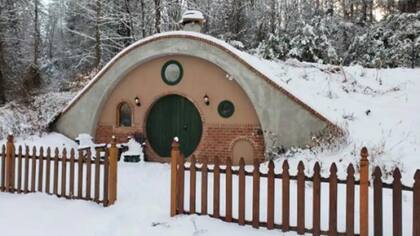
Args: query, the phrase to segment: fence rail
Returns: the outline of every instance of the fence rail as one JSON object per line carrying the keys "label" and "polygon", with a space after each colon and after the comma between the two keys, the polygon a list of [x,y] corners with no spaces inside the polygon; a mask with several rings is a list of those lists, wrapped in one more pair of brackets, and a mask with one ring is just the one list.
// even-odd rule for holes
{"label": "fence rail", "polygon": [[16,149],[13,136],[9,134],[6,145],[2,146],[0,155],[1,169],[0,191],[4,192],[17,193],[44,192],[48,194],[69,199],[81,199],[91,201],[108,206],[113,204],[116,199],[116,192],[117,180],[116,178],[118,152],[114,138],[109,149],[100,150],[96,150],[96,155],[92,155],[90,149],[84,150],[69,150],[65,148],[61,150],[49,148],[24,147],[20,146]]}
{"label": "fence rail", "polygon": [[[401,174],[398,168],[393,171],[394,180],[392,184],[383,183],[380,167],[375,168],[372,177],[373,196],[369,196],[369,166],[367,149],[363,148],[361,152],[360,171],[360,179],[356,181],[354,165],[350,164],[347,169],[347,179],[338,179],[336,163],[331,164],[329,178],[321,177],[321,169],[319,163],[315,163],[312,177],[305,176],[303,162],[299,162],[297,169],[297,175],[290,175],[288,160],[284,161],[281,168],[283,173],[275,173],[275,166],[273,161],[269,161],[267,173],[261,173],[259,160],[254,161],[253,171],[246,171],[243,158],[240,161],[238,170],[233,170],[231,160],[228,159],[224,168],[220,166],[219,160],[216,156],[213,169],[208,167],[205,157],[202,163],[197,163],[196,158],[192,157],[189,164],[185,165],[178,143],[172,143],[171,160],[171,200],[170,215],[187,214],[207,215],[228,222],[238,223],[240,225],[251,225],[255,228],[264,227],[271,229],[280,229],[284,231],[295,231],[299,234],[310,233],[314,235],[358,235],[367,236],[369,232],[369,225],[373,226],[372,232],[376,235],[384,235],[383,195],[384,189],[390,189],[392,193],[392,235],[403,235],[403,229],[407,231],[407,227],[402,220],[402,190],[413,194],[412,213],[412,235],[420,236],[420,171],[416,171],[414,187],[403,186],[401,182]],[[304,197],[309,191],[304,187],[308,183],[312,184],[311,212],[312,224],[308,224],[305,217],[308,199]],[[212,199],[212,214],[208,214],[209,176],[211,172],[213,180]],[[338,210],[345,211],[345,229],[338,230]],[[278,213],[275,207],[276,201],[276,191],[282,192],[280,205],[281,219],[275,218]],[[322,228],[321,223],[322,216],[321,207],[327,208],[328,216],[327,227]],[[262,206],[261,197],[265,197],[265,220],[260,220],[261,214],[260,210]],[[369,197],[373,197],[373,219],[369,219]],[[237,193],[235,201],[237,205],[237,217],[233,217],[233,192]],[[296,191],[296,197],[291,199],[291,186],[292,180]],[[328,202],[324,200],[321,192],[327,186]],[[247,186],[252,186],[252,196],[247,198],[246,190]],[[224,198],[221,200],[221,182],[224,178]],[[251,217],[246,218],[246,206],[250,207]],[[339,185],[344,190],[346,194],[338,194]],[[297,213],[294,219],[296,223],[292,223],[292,211]],[[197,201],[201,202],[201,210],[197,211]],[[357,201],[359,205],[359,214],[355,215]],[[345,202],[344,206],[340,210],[338,202]],[[252,179],[252,185],[246,185],[247,179]],[[186,187],[189,188],[189,196],[185,197]],[[359,219],[358,226],[359,233],[355,226],[355,221]],[[201,191],[200,198],[197,197],[197,191]],[[277,186],[276,182],[281,181],[281,186]],[[185,200],[189,201],[189,205],[185,206]],[[221,216],[221,207],[225,209]],[[197,177],[201,177],[201,181],[197,181]],[[291,201],[297,203],[292,205]],[[220,201],[224,202],[223,207]],[[189,175],[189,179],[185,178]]]}

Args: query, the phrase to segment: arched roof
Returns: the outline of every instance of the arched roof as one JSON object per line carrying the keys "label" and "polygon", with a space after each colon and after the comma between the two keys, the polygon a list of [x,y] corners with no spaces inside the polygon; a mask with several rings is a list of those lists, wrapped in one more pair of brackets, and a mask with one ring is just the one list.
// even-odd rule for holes
{"label": "arched roof", "polygon": [[[269,74],[264,71],[264,67],[252,60],[248,54],[242,52],[228,44],[211,36],[199,33],[182,31],[173,31],[154,35],[141,40],[128,47],[115,56],[65,108],[59,116],[56,127],[69,136],[74,136],[76,132],[87,132],[94,133],[98,113],[101,108],[103,101],[121,79],[131,70],[148,60],[163,56],[179,54],[197,57],[210,61],[220,67],[233,76],[249,97],[255,108],[264,129],[270,130],[272,126],[275,132],[286,127],[270,119],[281,119],[288,112],[299,112],[305,114],[304,118],[300,118],[290,127],[309,129],[289,144],[293,145],[298,139],[320,131],[327,126],[335,126],[334,124],[291,93],[273,81]],[[84,119],[87,125],[76,125],[75,131],[71,131],[63,126],[71,124],[73,119]],[[271,115],[272,109],[278,109],[281,115]],[[293,135],[290,131],[283,135]],[[89,112],[89,115],[84,115],[83,112]],[[291,101],[296,105],[292,105],[287,100]]]}

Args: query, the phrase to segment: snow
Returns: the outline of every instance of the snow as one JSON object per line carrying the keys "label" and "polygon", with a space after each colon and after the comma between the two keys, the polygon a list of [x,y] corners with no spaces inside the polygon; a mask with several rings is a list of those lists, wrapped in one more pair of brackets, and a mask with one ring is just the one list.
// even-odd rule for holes
{"label": "snow", "polygon": [[143,151],[142,144],[138,143],[134,138],[130,137],[128,142],[124,144],[124,145],[128,147],[128,149],[127,151],[122,153],[122,156],[139,156],[141,161],[142,159],[143,161]]}
{"label": "snow", "polygon": [[79,134],[77,138],[76,136],[76,140],[79,141],[79,148],[91,147],[94,146],[93,137],[88,134]]}
{"label": "snow", "polygon": [[184,12],[182,16],[182,20],[181,22],[185,21],[186,20],[203,20],[205,19],[203,13],[199,11],[195,10],[188,10]]}
{"label": "snow", "polygon": [[[177,31],[159,34],[140,41],[126,49],[108,64],[102,70],[78,96],[91,86],[110,65],[124,53],[139,44],[157,37],[171,35],[188,35],[201,38],[223,46],[290,93],[345,130],[347,134],[341,142],[327,149],[292,149],[276,158],[276,173],[279,173],[282,161],[288,158],[291,174],[295,174],[299,160],[305,162],[305,174],[311,177],[313,167],[316,161],[320,162],[323,176],[328,177],[331,163],[336,162],[338,169],[338,177],[343,180],[346,176],[345,170],[350,162],[358,168],[360,147],[365,146],[369,149],[371,166],[380,166],[384,174],[384,180],[388,182],[393,181],[390,172],[398,166],[402,172],[402,180],[405,185],[412,186],[414,173],[420,166],[420,87],[420,69],[367,69],[359,66],[343,67],[300,62],[296,60],[280,61],[268,61],[238,50],[225,42],[203,34],[192,32]],[[255,230],[248,226],[242,227],[235,224],[229,224],[206,217],[192,216],[181,216],[169,219],[169,166],[165,164],[149,163],[129,164],[120,162],[119,167],[118,203],[107,209],[89,202],[63,200],[41,194],[20,195],[0,194],[0,224],[0,228],[8,230],[4,235],[54,235],[59,233],[66,235],[180,235],[188,234],[197,235],[273,235],[272,231],[264,229]],[[36,130],[40,125],[26,118],[25,111],[8,106],[0,108],[0,130],[4,134],[10,131],[23,130],[23,135],[16,138],[17,144],[38,146],[45,145],[61,148],[78,148],[75,143],[60,134],[52,133],[41,136],[28,136],[25,132]],[[404,224],[410,224],[412,196],[404,192],[403,199],[404,210],[403,217]],[[37,114],[47,109],[46,97],[60,97],[58,104],[72,96],[58,93],[48,95],[39,100],[43,101]],[[307,223],[311,223],[311,185],[307,184]],[[390,217],[384,217],[385,235],[391,235],[392,223]],[[391,192],[386,190],[384,194],[384,205],[391,205]],[[339,229],[343,229],[344,212],[339,212]],[[17,221],[22,222],[25,227],[6,227]],[[262,195],[261,218],[265,215],[264,203],[266,196]],[[323,215],[322,223],[324,230],[328,223],[328,219]],[[408,234],[411,229],[410,225],[404,225],[404,234]],[[339,187],[339,199],[343,199],[344,189]],[[391,215],[391,209],[384,207],[384,215]],[[328,188],[322,192],[324,200],[328,198]],[[265,173],[268,165],[264,164],[260,170]],[[50,109],[46,113],[50,118],[54,110]],[[291,199],[296,199],[293,185]],[[22,217],[29,217],[31,221],[22,221]],[[340,200],[339,207],[343,208],[345,203]],[[63,226],[73,230],[63,232]],[[209,210],[213,201],[209,196]],[[211,177],[208,189],[212,189]],[[46,118],[42,118],[40,123],[44,124]],[[369,213],[372,214],[372,202]],[[247,189],[252,189],[248,182]],[[322,212],[327,214],[324,206]],[[267,185],[262,181],[261,186]]]}
{"label": "snow", "polygon": [[[296,233],[283,233],[279,230],[270,231],[265,228],[255,229],[249,226],[240,226],[234,223],[227,223],[205,216],[190,216],[182,215],[171,218],[169,214],[170,178],[170,166],[166,164],[141,162],[137,163],[127,163],[120,161],[118,165],[118,195],[116,204],[106,208],[95,203],[81,200],[66,200],[41,193],[29,194],[18,194],[0,193],[0,226],[4,235],[22,236],[27,235],[78,235],[82,236],[97,235],[146,235],[150,236],[159,235],[177,236],[182,235],[201,235],[205,236],[216,235],[235,235],[266,236],[275,234],[282,235],[296,235]],[[59,134],[54,133],[41,137],[31,137],[27,139],[17,138],[17,144],[36,145],[44,145],[76,147],[76,143]],[[403,209],[404,235],[409,235],[411,230],[412,198],[411,194],[403,192]],[[345,185],[338,185],[338,230],[342,232],[345,228]],[[324,229],[328,229],[328,184],[321,184],[321,211],[322,217],[320,226]],[[312,185],[308,182],[305,186],[305,221],[308,228],[312,223]],[[265,222],[267,201],[266,188],[267,184],[266,179],[262,177],[261,182],[260,202],[260,219]],[[291,202],[290,223],[296,226],[296,203],[293,199],[297,198],[296,182],[292,181],[290,185]],[[276,180],[275,203],[275,223],[281,223],[281,193],[278,189],[281,184],[281,180]],[[238,218],[238,194],[237,190],[238,178],[233,176],[233,217]],[[213,203],[212,193],[213,189],[213,176],[209,173],[208,182],[208,211],[212,215]],[[224,175],[221,175],[220,185],[221,193],[221,214],[225,215],[225,182]],[[384,217],[384,235],[392,235],[392,217]],[[185,210],[189,209],[189,175],[187,171],[185,178]],[[246,199],[252,199],[252,177],[246,177]],[[385,190],[383,195],[384,205],[391,205],[392,194],[391,190]],[[252,201],[246,201],[246,220],[252,220]],[[358,232],[358,200],[355,204],[355,228]],[[197,193],[197,211],[201,211],[200,190],[198,186]],[[370,220],[373,213],[373,198],[370,198]],[[384,216],[391,215],[391,208],[384,208]],[[201,175],[197,174],[197,183],[201,183]],[[19,227],[9,227],[15,223],[19,221]],[[267,169],[264,165],[260,170],[265,173]],[[356,186],[355,195],[359,194]],[[373,196],[372,187],[369,194]],[[251,165],[245,168],[251,170]]]}

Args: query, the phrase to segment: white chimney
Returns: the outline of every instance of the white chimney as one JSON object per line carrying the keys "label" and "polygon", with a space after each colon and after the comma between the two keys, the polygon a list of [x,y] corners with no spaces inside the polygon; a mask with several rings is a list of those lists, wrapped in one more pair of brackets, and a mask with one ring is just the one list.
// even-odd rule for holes
{"label": "white chimney", "polygon": [[205,22],[205,19],[202,12],[195,10],[187,10],[182,16],[182,18],[180,22],[179,22],[181,26],[182,30],[186,31],[201,32],[203,26]]}

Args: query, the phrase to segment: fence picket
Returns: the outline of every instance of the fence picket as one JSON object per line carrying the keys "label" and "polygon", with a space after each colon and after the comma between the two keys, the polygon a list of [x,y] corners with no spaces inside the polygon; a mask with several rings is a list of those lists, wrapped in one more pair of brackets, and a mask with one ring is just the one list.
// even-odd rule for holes
{"label": "fence picket", "polygon": [[213,184],[214,189],[213,190],[213,215],[215,218],[219,218],[220,216],[220,167],[219,158],[216,156],[214,160],[214,168],[213,175],[214,179]]}
{"label": "fence picket", "polygon": [[50,194],[50,183],[51,161],[51,148],[49,147],[47,148],[46,161],[46,171],[45,176],[46,174],[45,186],[45,190],[47,194]]}
{"label": "fence picket", "polygon": [[75,151],[72,147],[70,154],[70,165],[69,172],[70,170],[69,179],[69,183],[70,181],[69,188],[69,196],[70,198],[74,198],[75,194]]}
{"label": "fence picket", "polygon": [[[81,150],[79,150],[78,161],[78,170],[77,187],[78,191],[77,192],[77,198],[81,199],[82,197],[83,199],[83,166],[84,158],[83,151]],[[106,175],[105,178],[107,177]]]}
{"label": "fence picket", "polygon": [[[109,165],[110,153],[109,149],[111,148],[107,148],[106,151],[104,159],[104,180],[103,185],[104,183],[103,190],[103,204],[104,206],[108,206],[108,201],[109,201],[108,197],[109,189],[108,183],[109,169]],[[80,159],[80,156],[79,157]]]}
{"label": "fence picket", "polygon": [[189,210],[190,214],[195,214],[196,210],[196,160],[195,156],[193,156],[191,157],[190,168],[190,197],[189,201],[190,205],[190,209]]}
{"label": "fence picket", "polygon": [[317,161],[314,166],[313,183],[313,235],[315,236],[319,236],[321,230],[320,226],[321,212],[320,213],[321,205],[321,180],[320,169],[320,165]]}
{"label": "fence picket", "polygon": [[412,224],[413,228],[413,236],[420,236],[420,170],[417,170],[414,177],[415,183],[414,181],[413,192],[413,220]]}
{"label": "fence picket", "polygon": [[67,150],[65,148],[62,150],[61,167],[61,195],[62,197],[66,197],[66,187],[67,169],[67,164],[66,166],[67,160]]}
{"label": "fence picket", "polygon": [[334,162],[331,166],[330,170],[329,185],[329,231],[328,235],[331,236],[336,236],[337,234],[337,181],[338,183],[337,174],[337,168],[335,163]]}
{"label": "fence picket", "polygon": [[241,158],[239,162],[239,173],[238,171],[239,177],[239,184],[238,188],[239,194],[239,198],[238,205],[239,203],[238,210],[239,210],[238,215],[238,221],[239,225],[244,225],[245,223],[245,190],[246,186],[245,171],[245,163],[243,158]]}
{"label": "fence picket", "polygon": [[382,182],[381,177],[382,175],[380,167],[376,167],[373,174],[374,180],[373,179],[374,202],[373,200],[374,208],[374,235],[377,236],[382,236],[383,219],[382,206],[383,202],[382,197]]}
{"label": "fence picket", "polygon": [[20,193],[22,192],[22,147],[23,146],[19,145],[18,150],[18,157],[17,174],[17,192]]}
{"label": "fence picket", "polygon": [[14,139],[13,135],[7,135],[6,152],[6,191],[13,193],[15,190],[15,152]]}
{"label": "fence picket", "polygon": [[92,170],[91,165],[91,151],[92,150],[88,149],[86,159],[86,191],[85,189],[86,198],[87,200],[91,200],[91,174]]}
{"label": "fence picket", "polygon": [[36,171],[37,167],[36,162],[36,147],[34,146],[32,150],[32,154],[31,161],[32,164],[31,169],[31,192],[35,192],[36,188],[35,189],[36,179]]}
{"label": "fence picket", "polygon": [[284,232],[289,231],[290,225],[290,219],[289,221],[290,213],[290,180],[289,169],[289,165],[287,160],[286,159],[283,163],[282,170],[283,168],[282,177],[282,231]]}
{"label": "fence picket", "polygon": [[355,186],[355,179],[354,175],[355,171],[353,166],[354,165],[350,164],[347,169],[347,173],[346,194],[346,236],[354,236],[354,221],[355,223],[354,213],[355,205],[354,207]]}
{"label": "fence picket", "polygon": [[260,204],[260,160],[255,158],[254,161],[253,180],[253,203],[252,208],[253,206],[252,215],[253,213],[252,222],[252,226],[255,228],[259,228],[259,222],[260,216],[259,218],[260,210],[259,212]]}
{"label": "fence picket", "polygon": [[178,165],[179,166],[178,173],[178,188],[178,200],[179,214],[184,214],[184,192],[185,173],[184,160],[184,156],[181,152],[181,155],[179,156]]}
{"label": "fence picket", "polygon": [[208,188],[208,176],[207,157],[204,157],[202,161],[202,170],[201,175],[202,173],[201,180],[201,214],[203,215],[207,215],[207,204],[208,198],[207,194]]}
{"label": "fence picket", "polygon": [[270,160],[268,167],[267,188],[267,228],[270,229],[274,229],[274,216],[275,200],[274,202],[275,194],[275,181],[274,164],[273,160]]}
{"label": "fence picket", "polygon": [[6,158],[6,146],[4,145],[2,145],[2,148],[1,163],[2,161],[1,166],[1,191],[5,191],[5,177],[6,173],[5,168],[6,170],[5,166]]}
{"label": "fence picket", "polygon": [[393,179],[394,177],[393,184],[393,234],[395,236],[402,236],[402,191],[401,174],[399,168],[396,168],[393,173]]}
{"label": "fence picket", "polygon": [[38,162],[39,169],[38,170],[38,192],[42,192],[43,190],[43,175],[44,169],[43,171],[44,157],[44,148],[42,147],[41,146],[40,151]]}
{"label": "fence picket", "polygon": [[228,222],[232,222],[232,162],[230,157],[228,157],[226,161],[226,179],[225,177],[226,185],[226,197],[225,201],[226,207],[226,216],[225,220]]}
{"label": "fence picket", "polygon": [[59,157],[59,149],[57,148],[55,148],[54,155],[54,162],[53,179],[53,194],[58,196],[58,172],[59,167],[58,163]]}
{"label": "fence picket", "polygon": [[29,153],[29,148],[27,145],[25,148],[25,163],[24,180],[24,193],[28,193],[29,191],[29,158],[30,160]]}
{"label": "fence picket", "polygon": [[98,150],[96,150],[95,167],[95,178],[94,195],[94,200],[95,202],[99,202],[100,192],[99,194],[100,188],[100,151]]}
{"label": "fence picket", "polygon": [[300,234],[304,234],[305,232],[305,182],[304,165],[302,161],[300,161],[298,165],[297,184],[297,233]]}

